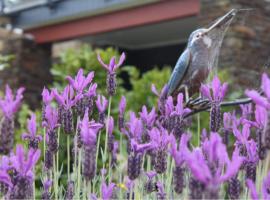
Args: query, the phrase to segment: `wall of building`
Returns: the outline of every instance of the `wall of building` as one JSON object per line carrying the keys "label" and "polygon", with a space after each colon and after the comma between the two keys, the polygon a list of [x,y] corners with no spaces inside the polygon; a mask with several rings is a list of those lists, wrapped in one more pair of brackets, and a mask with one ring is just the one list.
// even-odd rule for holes
{"label": "wall of building", "polygon": [[21,86],[25,86],[26,90],[24,94],[25,100],[29,105],[32,108],[39,106],[41,98],[41,93],[45,83],[46,84],[51,83],[51,76],[49,71],[51,64],[51,44],[43,45],[37,45],[34,40],[26,35],[18,34],[6,30],[0,29],[0,53],[4,55],[13,55],[14,58],[10,64],[10,66],[3,70],[0,74],[0,78],[1,82],[0,87],[3,92],[5,84],[9,84],[13,88],[17,88]]}
{"label": "wall of building", "polygon": [[231,25],[223,42],[223,45],[221,50],[219,66],[224,68],[229,69],[231,77],[236,79],[234,80],[243,86],[251,87],[258,83],[260,71],[261,72],[265,70],[269,72],[270,66],[270,39],[269,35],[270,31],[270,2],[266,0],[221,0],[217,1],[207,0],[201,0],[201,4],[200,23],[203,25],[207,25],[233,8],[252,8],[253,10],[249,11],[239,12],[236,18]]}

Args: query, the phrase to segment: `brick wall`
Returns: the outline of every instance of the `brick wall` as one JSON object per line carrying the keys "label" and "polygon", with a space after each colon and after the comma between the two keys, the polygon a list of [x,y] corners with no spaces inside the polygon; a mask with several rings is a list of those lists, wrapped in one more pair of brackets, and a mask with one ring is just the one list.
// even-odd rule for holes
{"label": "brick wall", "polygon": [[201,5],[200,24],[207,25],[233,8],[254,8],[254,10],[240,13],[233,22],[223,42],[220,56],[219,67],[228,68],[231,75],[239,85],[244,85],[250,87],[258,83],[259,72],[263,71],[265,65],[270,69],[270,1],[264,0],[219,0],[215,1],[211,0],[201,0]]}
{"label": "brick wall", "polygon": [[17,88],[21,86],[27,87],[24,96],[25,96],[25,100],[31,108],[35,108],[40,106],[41,95],[40,95],[45,84],[51,82],[51,76],[49,71],[51,64],[51,45],[37,46],[33,40],[25,35],[15,34],[5,30],[0,30],[0,53],[7,55],[14,54],[14,59],[9,67],[0,72],[0,80],[1,82],[0,87],[2,91],[6,83],[10,84],[11,88]]}

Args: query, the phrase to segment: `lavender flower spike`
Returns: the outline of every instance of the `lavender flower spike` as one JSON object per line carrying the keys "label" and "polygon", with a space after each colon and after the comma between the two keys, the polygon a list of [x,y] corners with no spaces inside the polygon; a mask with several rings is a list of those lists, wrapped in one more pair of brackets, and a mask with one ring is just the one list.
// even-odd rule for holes
{"label": "lavender flower spike", "polygon": [[107,70],[107,91],[110,97],[111,96],[115,95],[116,89],[116,69],[120,67],[123,63],[125,59],[125,55],[123,52],[119,60],[118,64],[115,63],[115,57],[112,57],[110,61],[109,65],[105,64],[102,60],[100,56],[100,54],[98,54],[98,60],[103,67]]}
{"label": "lavender flower spike", "polygon": [[109,185],[106,185],[105,181],[103,181],[102,184],[101,189],[102,199],[104,200],[108,200],[113,199],[113,192],[115,191],[113,191],[116,186],[114,183],[109,183]]}
{"label": "lavender flower spike", "polygon": [[165,172],[167,168],[167,161],[168,151],[168,147],[171,141],[173,136],[168,134],[167,130],[161,127],[160,129],[156,128],[153,128],[149,133],[153,147],[155,151],[155,163],[154,167],[157,173],[161,174]]}
{"label": "lavender flower spike", "polygon": [[42,140],[42,136],[40,135],[36,135],[37,131],[36,116],[34,113],[30,115],[32,116],[30,117],[32,118],[28,119],[27,125],[28,133],[23,133],[22,135],[22,139],[30,141],[29,142],[29,147],[34,149],[38,149],[38,145]]}
{"label": "lavender flower spike", "polygon": [[207,86],[207,85],[202,84],[200,89],[203,96],[209,99],[211,103],[210,118],[210,127],[211,131],[216,132],[219,130],[221,123],[221,117],[220,104],[223,100],[228,87],[227,83],[221,84],[220,81],[217,76],[215,76],[212,82],[212,85]]}
{"label": "lavender flower spike", "polygon": [[74,92],[73,88],[69,85],[65,87],[64,90],[61,95],[58,93],[57,89],[53,89],[52,91],[57,102],[58,102],[60,111],[60,116],[61,122],[64,128],[65,133],[70,134],[73,130],[73,123],[72,121],[73,117],[72,108],[76,103],[76,102],[82,98],[82,94],[79,94],[75,95]]}
{"label": "lavender flower spike", "polygon": [[145,191],[148,193],[150,193],[156,190],[156,186],[154,182],[153,181],[154,177],[158,174],[154,171],[150,171],[145,173],[148,179],[147,180],[144,186]]}
{"label": "lavender flower spike", "polygon": [[11,159],[12,166],[16,172],[17,174],[12,187],[10,195],[10,199],[31,199],[33,194],[33,187],[32,187],[34,179],[34,175],[32,170],[37,162],[39,158],[41,153],[39,149],[35,150],[34,149],[30,149],[25,158],[25,153],[23,147],[19,144],[16,149],[16,154],[11,156],[10,161]]}
{"label": "lavender flower spike", "polygon": [[[83,144],[83,154],[84,152],[83,161],[83,173],[82,171],[85,180],[88,181],[92,180],[94,177],[96,173],[96,165],[95,161],[96,153],[96,141],[97,133],[99,129],[96,125],[95,127],[97,128],[93,129],[89,125],[88,112],[88,110],[86,110],[84,117],[81,123],[80,122],[81,133],[81,137]],[[96,124],[99,125],[101,124]]]}
{"label": "lavender flower spike", "polygon": [[96,102],[96,105],[99,112],[99,122],[103,124],[105,119],[105,111],[107,107],[108,103],[108,101],[104,96],[98,95]]}
{"label": "lavender flower spike", "polygon": [[151,111],[148,113],[146,106],[143,106],[142,109],[141,113],[140,111],[140,116],[146,128],[150,130],[153,126],[156,119],[157,115],[155,111],[155,110],[154,106]]}
{"label": "lavender flower spike", "polygon": [[83,93],[84,89],[90,84],[94,77],[94,72],[90,72],[86,77],[83,75],[83,69],[79,69],[78,73],[77,74],[74,79],[72,77],[68,76],[66,78],[69,82],[70,84],[74,89],[75,90],[79,93]]}
{"label": "lavender flower spike", "polygon": [[131,139],[130,144],[130,149],[131,147],[128,157],[128,176],[130,180],[134,180],[138,177],[140,176],[141,170],[143,153],[147,150],[151,149],[152,148],[152,144],[151,143],[143,144],[138,144],[135,139]]}
{"label": "lavender flower spike", "polygon": [[4,154],[8,154],[12,150],[14,141],[14,116],[15,114],[18,110],[21,104],[23,97],[22,92],[23,94],[24,88],[19,88],[16,93],[15,99],[10,88],[7,84],[6,86],[6,90],[5,97],[4,99],[0,98],[0,108],[3,114],[3,118],[1,119],[0,126],[0,153]]}
{"label": "lavender flower spike", "polygon": [[51,199],[51,195],[49,190],[52,184],[52,181],[51,180],[47,180],[43,182],[43,191],[41,197],[42,200],[49,200]]}
{"label": "lavender flower spike", "polygon": [[175,193],[181,194],[185,185],[184,178],[185,169],[183,165],[185,161],[185,158],[189,151],[187,145],[192,135],[182,134],[180,142],[179,151],[177,148],[177,143],[175,139],[173,138],[171,142],[171,154],[175,162],[175,167],[173,171],[173,177],[174,183],[173,181]]}
{"label": "lavender flower spike", "polygon": [[105,64],[101,58],[99,53],[97,57],[98,59],[98,60],[103,67],[109,72],[107,73],[115,73],[116,69],[120,67],[123,63],[125,59],[126,55],[125,57],[125,53],[122,53],[120,57],[119,61],[116,65],[115,61],[115,57],[112,57],[109,64]]}
{"label": "lavender flower spike", "polygon": [[46,106],[50,104],[54,97],[53,92],[50,92],[47,88],[46,90],[45,86],[42,92],[42,122],[46,121],[45,120],[45,112]]}
{"label": "lavender flower spike", "polygon": [[20,107],[23,97],[23,95],[22,95],[25,89],[22,87],[17,90],[15,100],[12,92],[12,91],[8,85],[6,85],[6,90],[5,97],[4,99],[0,98],[0,108],[2,111],[5,117],[11,120],[12,118],[13,120],[14,115],[18,110]]}

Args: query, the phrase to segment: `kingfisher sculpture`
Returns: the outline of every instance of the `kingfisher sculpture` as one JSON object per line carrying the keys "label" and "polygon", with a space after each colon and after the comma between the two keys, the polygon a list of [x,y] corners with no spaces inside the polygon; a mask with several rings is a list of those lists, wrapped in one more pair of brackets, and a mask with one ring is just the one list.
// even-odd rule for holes
{"label": "kingfisher sculpture", "polygon": [[218,56],[215,51],[220,49],[213,49],[218,45],[213,42],[220,42],[218,43],[220,46],[222,41],[216,41],[219,38],[216,38],[215,30],[223,28],[227,24],[231,22],[231,21],[238,11],[239,10],[233,9],[220,18],[216,20],[214,24],[208,28],[201,28],[196,30],[189,35],[188,43],[186,48],[179,58],[176,64],[172,73],[166,89],[166,96],[176,96],[179,92],[183,92],[187,100],[187,96],[191,96],[199,91],[202,82],[204,82],[207,78],[209,73],[212,69],[214,63],[210,61],[212,61],[214,56]]}

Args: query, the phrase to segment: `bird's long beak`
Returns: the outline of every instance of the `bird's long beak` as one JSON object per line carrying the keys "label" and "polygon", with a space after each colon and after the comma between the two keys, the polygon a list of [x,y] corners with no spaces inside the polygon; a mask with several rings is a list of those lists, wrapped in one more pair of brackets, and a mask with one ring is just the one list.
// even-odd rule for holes
{"label": "bird's long beak", "polygon": [[204,33],[206,34],[212,30],[216,28],[220,27],[225,24],[229,21],[235,16],[238,11],[237,9],[233,9],[226,14],[220,18],[211,26],[207,29],[206,30]]}

